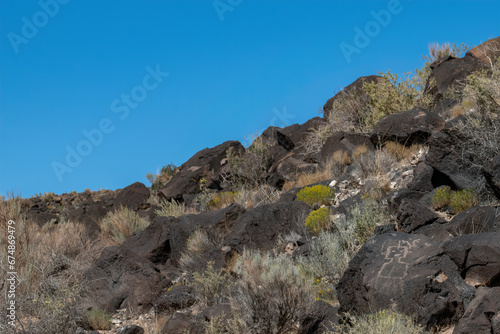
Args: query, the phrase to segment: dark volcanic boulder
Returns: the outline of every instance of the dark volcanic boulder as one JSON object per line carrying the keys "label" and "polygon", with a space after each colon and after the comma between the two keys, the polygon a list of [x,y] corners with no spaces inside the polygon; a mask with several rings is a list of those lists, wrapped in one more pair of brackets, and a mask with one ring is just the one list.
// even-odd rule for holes
{"label": "dark volcanic boulder", "polygon": [[375,147],[370,140],[368,136],[361,134],[354,133],[336,132],[329,137],[325,142],[321,150],[321,162],[323,165],[328,163],[332,159],[335,152],[340,151],[344,151],[350,154],[354,152],[357,147],[364,146],[370,151],[373,151]]}
{"label": "dark volcanic boulder", "polygon": [[366,83],[381,83],[385,81],[383,77],[376,75],[372,75],[368,76],[364,76],[359,78],[339,92],[334,96],[327,101],[323,107],[324,118],[327,119],[329,115],[332,110],[333,105],[335,101],[342,98],[346,96],[353,96],[359,94],[363,94],[363,85]]}
{"label": "dark volcanic boulder", "polygon": [[496,197],[500,199],[500,154],[491,160],[484,164],[483,169],[483,174],[486,180],[487,185],[491,188],[494,193]]}
{"label": "dark volcanic boulder", "polygon": [[159,265],[164,265],[170,260],[176,263],[182,252],[186,241],[197,228],[212,228],[226,231],[232,227],[236,221],[246,210],[237,204],[233,204],[223,209],[203,212],[197,215],[186,215],[178,218],[170,217],[156,217],[145,230],[137,232],[129,238],[122,244],[122,248],[126,249]]}
{"label": "dark volcanic boulder", "polygon": [[304,224],[305,219],[311,210],[310,206],[302,202],[293,201],[295,202],[276,203],[259,206],[253,209],[248,211],[238,219],[226,240],[227,245],[236,250],[241,251],[245,248],[258,249],[262,251],[270,251],[276,244],[278,235],[290,232],[299,228],[299,224]]}
{"label": "dark volcanic boulder", "polygon": [[445,130],[433,133],[429,145],[429,150],[424,161],[435,169],[433,177],[433,185],[436,187],[443,185],[447,185],[454,189],[463,189],[472,187],[477,175],[467,171],[463,165],[461,157],[460,144],[457,139],[452,130]]}
{"label": "dark volcanic boulder", "polygon": [[460,235],[477,233],[497,231],[500,226],[500,208],[486,206],[484,207],[476,206],[468,209],[455,215],[448,225],[448,230],[455,235]]}
{"label": "dark volcanic boulder", "polygon": [[389,141],[398,142],[405,145],[411,145],[417,143],[423,143],[427,142],[433,131],[444,129],[445,121],[440,117],[438,115],[420,108],[414,108],[414,109],[393,114],[387,116],[378,122],[373,131],[371,138],[374,143]]}
{"label": "dark volcanic boulder", "polygon": [[416,200],[408,199],[403,199],[398,209],[397,217],[398,229],[400,231],[409,233],[423,226],[431,224],[439,218],[436,213],[425,206]]}
{"label": "dark volcanic boulder", "polygon": [[137,211],[142,205],[146,204],[150,194],[149,189],[143,184],[139,182],[135,182],[120,191],[115,199],[114,205],[117,209],[121,206],[126,207],[131,210]]}
{"label": "dark volcanic boulder", "polygon": [[187,333],[192,334],[205,334],[205,327],[202,321],[195,319],[189,315],[178,312],[176,312],[168,319],[164,327],[161,332],[163,334],[183,334]]}
{"label": "dark volcanic boulder", "polygon": [[467,334],[471,333],[478,334],[500,334],[500,328],[498,322],[500,314],[500,287],[493,288],[479,287],[474,298],[467,308],[463,316],[460,320],[458,324],[454,329],[453,334]]}
{"label": "dark volcanic boulder", "polygon": [[466,77],[474,72],[487,68],[487,65],[479,59],[468,53],[462,58],[456,58],[449,56],[439,59],[430,65],[432,71],[431,75],[435,80],[438,89],[441,94],[443,94],[453,85],[463,82]]}
{"label": "dark volcanic boulder", "polygon": [[166,279],[162,276],[157,268],[149,261],[130,251],[115,246],[106,248],[103,250],[100,257],[84,275],[88,289],[91,293],[91,303],[98,308],[111,312],[124,308],[139,313],[144,313],[149,311],[162,289],[166,287],[167,283]]}
{"label": "dark volcanic boulder", "polygon": [[434,169],[428,165],[421,161],[414,170],[414,176],[412,180],[408,185],[407,188],[413,190],[421,192],[425,192],[432,191],[434,188],[432,181],[432,178],[434,173]]}
{"label": "dark volcanic boulder", "polygon": [[338,315],[338,308],[334,307],[327,303],[321,300],[316,300],[313,305],[311,311],[300,320],[300,326],[297,334],[316,334],[333,332],[333,326],[339,323],[340,318]]}
{"label": "dark volcanic boulder", "polygon": [[337,291],[341,312],[350,312],[368,313],[383,309],[391,308],[412,316],[428,329],[457,322],[462,315],[468,303],[473,298],[474,289],[465,283],[456,271],[457,267],[443,252],[439,245],[431,239],[422,235],[412,235],[399,232],[394,232],[375,236],[364,245],[351,261],[337,287]]}
{"label": "dark volcanic boulder", "polygon": [[192,305],[196,302],[196,300],[193,287],[189,285],[180,284],[172,287],[160,297],[155,301],[155,311],[162,313],[171,313],[178,310],[183,309]]}
{"label": "dark volcanic boulder", "polygon": [[443,242],[442,247],[444,251],[457,266],[461,275],[469,285],[478,286],[500,286],[500,232],[483,233],[473,234],[453,238]]}
{"label": "dark volcanic boulder", "polygon": [[491,68],[491,65],[496,63],[497,58],[500,57],[500,36],[489,40],[469,50],[466,54],[474,57],[480,60],[485,64]]}
{"label": "dark volcanic boulder", "polygon": [[120,334],[144,334],[144,330],[142,327],[135,325],[129,325],[124,327],[117,333]]}
{"label": "dark volcanic boulder", "polygon": [[219,189],[220,183],[219,175],[223,167],[221,161],[226,157],[228,148],[233,148],[234,152],[244,153],[244,148],[239,141],[228,141],[213,148],[207,148],[198,152],[180,167],[179,172],[173,176],[171,180],[159,191],[159,195],[163,197],[166,201],[173,199],[186,202],[186,204],[190,204],[195,195],[201,191],[199,182],[203,178],[207,179],[209,188]]}

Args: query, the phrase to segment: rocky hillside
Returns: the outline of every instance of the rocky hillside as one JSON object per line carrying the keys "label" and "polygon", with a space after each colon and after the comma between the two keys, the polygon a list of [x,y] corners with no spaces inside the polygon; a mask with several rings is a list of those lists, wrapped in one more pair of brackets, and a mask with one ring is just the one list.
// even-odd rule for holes
{"label": "rocky hillside", "polygon": [[[399,77],[391,73],[361,77],[326,102],[322,116],[283,128],[269,127],[247,148],[237,141],[229,141],[197,153],[179,167],[166,165],[159,175],[147,175],[153,184],[149,188],[138,182],[120,190],[55,195],[51,193],[27,199],[13,197],[1,201],[2,245],[8,244],[8,221],[15,221],[17,284],[15,288],[15,323],[4,317],[0,320],[1,333],[373,333],[500,333],[500,36],[471,49],[462,56],[459,49],[443,45],[430,51],[429,61],[413,76]],[[0,273],[0,291],[8,306],[11,290],[8,273]],[[7,268],[7,249],[1,249],[1,266]]]}

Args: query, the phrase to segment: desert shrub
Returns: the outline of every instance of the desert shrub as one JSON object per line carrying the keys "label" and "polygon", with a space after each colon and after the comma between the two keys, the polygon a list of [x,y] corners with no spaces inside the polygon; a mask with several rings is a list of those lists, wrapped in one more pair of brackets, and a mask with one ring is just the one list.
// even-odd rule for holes
{"label": "desert shrub", "polygon": [[378,73],[386,79],[381,83],[364,83],[363,88],[367,93],[369,97],[369,108],[365,114],[361,118],[362,123],[361,125],[365,131],[369,131],[383,118],[391,114],[411,109],[417,106],[422,106],[426,104],[423,100],[423,95],[421,90],[416,85],[415,78],[406,73],[401,77],[388,71],[387,73]]}
{"label": "desert shrub", "polygon": [[326,141],[335,131],[335,127],[330,123],[326,123],[321,125],[316,128],[312,128],[307,133],[304,141],[301,145],[301,147],[304,151],[306,155],[309,154],[319,152],[322,148]]}
{"label": "desert shrub", "polygon": [[161,170],[158,174],[150,173],[146,173],[146,177],[151,184],[151,191],[156,192],[169,182],[172,177],[179,171],[179,168],[174,165],[175,164],[170,163],[170,164],[163,166]]}
{"label": "desert shrub", "polygon": [[415,322],[412,318],[401,313],[387,310],[383,310],[373,314],[353,316],[349,318],[349,323],[337,327],[337,330],[329,333],[340,333],[356,334],[360,333],[373,334],[398,334],[402,333],[413,334],[422,334],[426,333],[423,327],[415,323]]}
{"label": "desert shrub", "polygon": [[263,141],[261,137],[257,137],[253,142],[246,150],[244,154],[238,154],[233,148],[229,148],[226,155],[230,166],[230,176],[228,180],[233,189],[250,188],[254,188],[265,183],[268,174],[267,172],[270,166],[271,160],[268,154],[268,144]]}
{"label": "desert shrub", "polygon": [[334,191],[329,188],[328,186],[324,185],[314,185],[316,186],[311,186],[303,188],[296,194],[297,200],[302,201],[311,206],[316,203],[320,205],[329,205],[331,201],[334,197]]}
{"label": "desert shrub", "polygon": [[365,178],[373,176],[379,176],[384,175],[391,171],[392,167],[396,162],[396,157],[388,152],[384,149],[378,149],[380,150],[371,151],[366,153],[359,156],[354,160],[353,164],[361,177]]}
{"label": "desert shrub", "polygon": [[[334,101],[330,112],[327,118],[329,128],[331,133],[340,129],[344,130],[357,132],[363,130],[364,120],[364,115],[369,114],[370,110],[370,99],[364,90],[351,92],[341,91],[339,97]],[[327,132],[325,129],[323,132]]]}
{"label": "desert shrub", "polygon": [[240,195],[240,193],[238,192],[232,191],[228,191],[226,192],[222,192],[214,194],[210,200],[208,206],[210,210],[215,210],[223,208],[227,206],[232,203],[235,203]]}
{"label": "desert shrub", "polygon": [[110,330],[111,328],[111,315],[100,309],[92,309],[88,312],[87,317],[88,321],[91,327],[95,330]]}
{"label": "desert shrub", "polygon": [[194,280],[193,285],[195,289],[198,301],[203,304],[209,306],[220,303],[227,299],[229,294],[230,280],[229,274],[223,269],[218,270],[214,269],[214,262],[210,261],[207,265],[206,270],[202,273],[195,272],[193,275]]}
{"label": "desert shrub", "polygon": [[478,201],[476,192],[472,189],[463,189],[465,190],[457,191],[453,192],[450,199],[450,204],[454,214],[465,210],[473,206],[477,205]]}
{"label": "desert shrub", "polygon": [[328,208],[325,207],[312,211],[306,219],[305,225],[308,230],[311,234],[318,234],[319,232],[328,228],[330,224],[330,212]]}
{"label": "desert shrub", "polygon": [[[62,221],[58,224],[50,224],[40,227],[26,218],[23,200],[15,196],[10,196],[7,201],[0,201],[0,244],[6,245],[8,220],[14,221],[16,242],[15,257],[15,270],[17,274],[16,299],[16,311],[18,329],[24,328],[24,332],[35,333],[74,333],[77,323],[84,315],[84,311],[81,306],[82,297],[86,292],[81,273],[87,268],[95,257],[91,252],[91,244],[88,240],[87,232],[83,224]],[[7,247],[1,247],[0,252],[0,263],[2,267],[7,268]],[[0,286],[0,294],[7,298],[6,291],[8,284]],[[4,283],[7,278],[6,271],[0,273],[0,278]],[[1,318],[1,325],[6,318]],[[3,299],[0,304],[5,305]]]}
{"label": "desert shrub", "polygon": [[234,270],[240,279],[237,283],[237,290],[231,301],[232,306],[238,323],[234,332],[245,333],[288,333],[292,331],[301,314],[309,309],[314,300],[312,293],[312,282],[301,275],[299,266],[295,265],[289,257],[281,255],[275,257],[255,251],[244,251],[239,258]]}
{"label": "desert shrub", "polygon": [[352,224],[354,225],[354,229],[353,233],[354,237],[360,244],[364,244],[369,238],[373,236],[373,233],[376,226],[388,220],[388,212],[383,207],[379,206],[375,203],[368,203],[368,200],[363,207],[358,205],[354,207],[351,213]]}
{"label": "desert shrub", "polygon": [[443,208],[449,206],[449,205],[451,201],[451,197],[453,192],[449,186],[443,186],[436,189],[434,194],[431,199],[431,203],[432,203],[434,209],[438,210]]}
{"label": "desert shrub", "polygon": [[200,261],[205,253],[212,250],[220,247],[222,238],[218,234],[217,232],[213,231],[209,233],[206,229],[196,229],[193,233],[187,240],[184,248],[179,259],[179,263],[180,267],[186,270],[191,271],[195,271],[200,269]]}
{"label": "desert shrub", "polygon": [[101,235],[110,240],[115,244],[118,245],[122,244],[127,238],[131,236],[134,232],[145,229],[149,223],[135,212],[125,207],[121,207],[115,211],[111,211],[100,221]]}
{"label": "desert shrub", "polygon": [[316,183],[327,180],[331,180],[334,177],[332,173],[333,168],[327,164],[326,168],[319,169],[313,172],[307,173],[303,172],[299,174],[293,179],[287,180],[283,186],[283,190],[287,191],[295,187],[302,188],[306,186],[311,184]]}

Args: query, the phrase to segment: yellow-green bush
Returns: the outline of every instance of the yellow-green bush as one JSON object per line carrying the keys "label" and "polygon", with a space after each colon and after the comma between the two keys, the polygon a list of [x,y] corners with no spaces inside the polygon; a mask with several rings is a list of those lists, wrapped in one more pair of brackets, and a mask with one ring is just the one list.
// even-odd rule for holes
{"label": "yellow-green bush", "polygon": [[452,212],[455,214],[465,210],[475,205],[477,205],[478,201],[478,197],[476,192],[472,189],[466,189],[459,191],[452,191],[449,186],[444,186],[437,189],[431,200],[434,209],[440,209],[446,207],[451,206]]}
{"label": "yellow-green bush", "polygon": [[478,201],[476,192],[471,189],[464,189],[464,190],[452,192],[450,203],[454,214],[465,210],[475,205],[477,205]]}
{"label": "yellow-green bush", "polygon": [[431,202],[435,210],[436,209],[440,209],[446,207],[450,204],[451,200],[452,192],[451,188],[448,186],[443,186],[436,189],[435,193],[431,199]]}
{"label": "yellow-green bush", "polygon": [[104,311],[100,309],[91,309],[88,313],[87,318],[90,325],[94,330],[110,330],[111,328],[111,315],[108,314]]}
{"label": "yellow-green bush", "polygon": [[311,206],[316,203],[320,205],[329,205],[331,200],[334,198],[334,191],[329,188],[328,186],[324,185],[318,185],[314,186],[306,187],[300,190],[297,194],[297,200],[302,201]]}
{"label": "yellow-green bush", "polygon": [[235,203],[237,199],[240,194],[240,192],[230,191],[226,192],[221,192],[214,195],[210,200],[208,205],[210,210],[214,210],[223,208],[232,203]]}
{"label": "yellow-green bush", "polygon": [[324,207],[310,213],[306,220],[305,226],[312,234],[317,234],[321,231],[329,227],[330,221],[330,213],[328,208]]}

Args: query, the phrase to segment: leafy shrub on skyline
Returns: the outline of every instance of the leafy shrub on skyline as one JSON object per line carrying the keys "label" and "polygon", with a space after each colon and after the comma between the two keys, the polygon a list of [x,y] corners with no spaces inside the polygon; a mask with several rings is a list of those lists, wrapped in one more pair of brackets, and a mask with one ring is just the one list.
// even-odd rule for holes
{"label": "leafy shrub on skyline", "polygon": [[146,174],[146,177],[151,184],[151,189],[154,193],[160,189],[169,182],[171,178],[177,173],[179,169],[172,163],[171,163],[162,167],[162,168],[159,174],[149,173]]}

